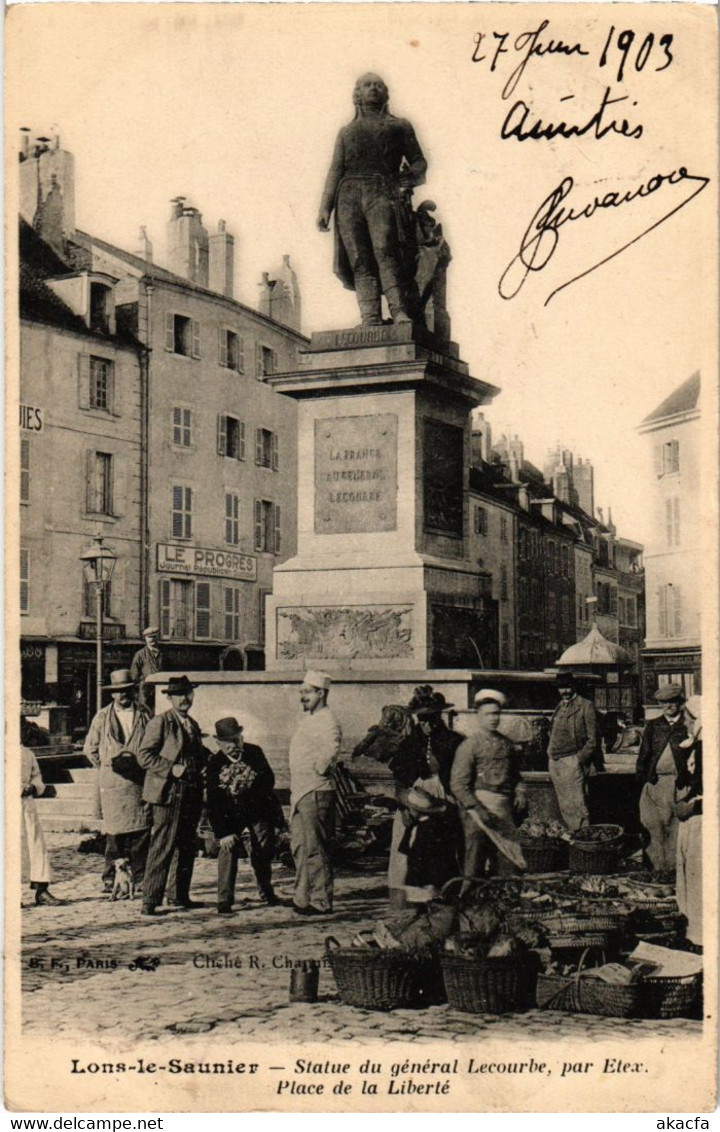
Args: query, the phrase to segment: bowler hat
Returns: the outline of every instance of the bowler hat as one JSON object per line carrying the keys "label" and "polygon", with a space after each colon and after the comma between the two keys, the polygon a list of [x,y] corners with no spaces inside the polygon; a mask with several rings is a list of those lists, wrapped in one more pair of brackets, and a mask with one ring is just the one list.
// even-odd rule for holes
{"label": "bowler hat", "polygon": [[575,675],[571,672],[559,672],[556,676],[555,681],[555,685],[560,688],[565,687],[574,687],[577,682]]}
{"label": "bowler hat", "polygon": [[129,669],[119,669],[111,672],[110,677],[110,684],[103,686],[103,690],[109,690],[113,692],[118,692],[136,687],[136,682],[131,679],[131,674]]}
{"label": "bowler hat", "polygon": [[191,682],[185,674],[179,677],[170,677],[167,687],[160,689],[163,693],[169,696],[182,695],[194,690],[198,685]]}
{"label": "bowler hat", "polygon": [[235,717],[225,717],[215,722],[215,734],[214,736],[217,740],[224,741],[235,739],[238,735],[242,733],[243,729]]}
{"label": "bowler hat", "polygon": [[680,685],[674,684],[668,684],[658,689],[654,697],[657,703],[685,702],[685,694],[684,690]]}

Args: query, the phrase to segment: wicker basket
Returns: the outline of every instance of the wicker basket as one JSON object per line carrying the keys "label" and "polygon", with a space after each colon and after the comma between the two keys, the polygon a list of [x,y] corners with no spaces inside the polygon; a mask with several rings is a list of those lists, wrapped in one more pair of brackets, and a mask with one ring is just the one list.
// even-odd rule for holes
{"label": "wicker basket", "polygon": [[615,835],[613,839],[601,842],[587,841],[571,839],[569,853],[569,867],[571,872],[587,874],[608,874],[617,871],[618,854],[623,838],[623,831],[620,826],[612,825],[601,825],[593,828],[601,828],[614,831]]}
{"label": "wicker basket", "polygon": [[444,984],[437,956],[419,957],[400,950],[387,950],[366,948],[342,948],[334,936],[326,939],[326,952],[340,997],[346,1005],[377,1010],[390,1010],[401,1007],[418,1007],[438,1004],[445,1001]]}
{"label": "wicker basket", "polygon": [[558,1010],[575,1013],[587,1013],[610,1017],[627,1018],[642,1016],[643,1004],[642,984],[614,985],[584,974],[584,965],[589,949],[585,949],[580,959],[577,972],[569,977],[551,973],[538,973],[536,987],[536,1002],[539,1009]]}
{"label": "wicker basket", "polygon": [[679,977],[651,977],[644,979],[640,985],[643,993],[642,1004],[644,1017],[655,1019],[682,1017],[692,1012],[702,1002],[702,973]]}
{"label": "wicker basket", "polygon": [[463,1012],[497,1014],[519,1011],[524,1008],[526,996],[526,980],[523,968],[516,959],[489,959],[471,958],[445,953],[441,959],[442,972],[449,1005]]}
{"label": "wicker basket", "polygon": [[569,847],[566,841],[559,839],[545,839],[521,838],[521,848],[527,864],[527,871],[532,874],[560,872],[568,869],[568,861]]}

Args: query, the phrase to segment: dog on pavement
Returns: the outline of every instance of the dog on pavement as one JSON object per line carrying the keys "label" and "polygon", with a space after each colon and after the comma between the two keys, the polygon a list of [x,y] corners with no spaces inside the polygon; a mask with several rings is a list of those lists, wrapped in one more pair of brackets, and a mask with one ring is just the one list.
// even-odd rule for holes
{"label": "dog on pavement", "polygon": [[121,858],[114,861],[115,872],[110,897],[111,901],[127,899],[131,900],[135,898],[135,887],[130,868],[130,861],[126,858]]}

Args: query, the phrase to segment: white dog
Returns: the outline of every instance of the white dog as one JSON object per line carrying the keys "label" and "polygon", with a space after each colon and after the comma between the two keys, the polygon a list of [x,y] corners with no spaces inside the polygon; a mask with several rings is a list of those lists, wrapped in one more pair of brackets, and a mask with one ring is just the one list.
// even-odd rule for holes
{"label": "white dog", "polygon": [[124,899],[134,899],[135,895],[135,887],[130,868],[130,861],[126,858],[121,858],[114,861],[115,872],[110,899],[113,901]]}

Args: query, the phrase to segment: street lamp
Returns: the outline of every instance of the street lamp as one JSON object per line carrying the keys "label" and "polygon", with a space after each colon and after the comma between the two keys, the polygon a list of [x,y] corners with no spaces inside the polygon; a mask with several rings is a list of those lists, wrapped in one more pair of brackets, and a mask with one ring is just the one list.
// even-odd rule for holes
{"label": "street lamp", "polygon": [[95,585],[96,598],[96,711],[100,711],[103,679],[103,604],[104,592],[111,579],[117,558],[111,549],[103,545],[103,536],[95,536],[93,545],[83,552],[80,557],[88,584]]}

